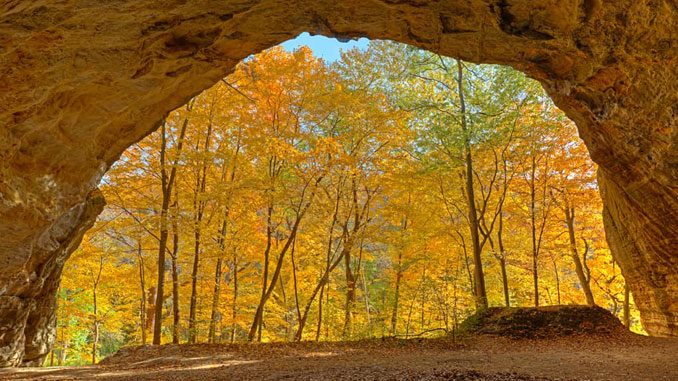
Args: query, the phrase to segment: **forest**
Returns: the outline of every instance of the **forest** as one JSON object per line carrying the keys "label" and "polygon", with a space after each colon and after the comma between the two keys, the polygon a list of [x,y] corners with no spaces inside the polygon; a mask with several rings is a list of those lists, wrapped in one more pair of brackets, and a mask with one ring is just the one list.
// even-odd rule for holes
{"label": "forest", "polygon": [[243,60],[234,72],[168,115],[156,131],[127,150],[108,172],[100,186],[108,206],[65,265],[58,298],[56,343],[45,365],[91,364],[127,345],[175,343],[217,343],[259,341],[332,341],[387,337],[432,337],[451,334],[468,315],[489,306],[599,305],[613,313],[628,327],[640,332],[639,317],[626,283],[608,248],[602,221],[602,206],[596,182],[596,168],[573,123],[553,104],[539,84],[511,67],[472,64],[393,42],[372,41],[368,48],[345,51],[337,62],[325,62],[304,46],[291,53],[277,46]]}

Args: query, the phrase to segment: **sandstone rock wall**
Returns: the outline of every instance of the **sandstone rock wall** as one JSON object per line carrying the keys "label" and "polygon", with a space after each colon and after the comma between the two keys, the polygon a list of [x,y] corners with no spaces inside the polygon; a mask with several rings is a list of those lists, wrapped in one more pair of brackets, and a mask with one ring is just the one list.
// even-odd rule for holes
{"label": "sandstone rock wall", "polygon": [[0,237],[0,365],[37,364],[51,344],[51,318],[44,318],[54,309],[54,294],[63,262],[80,234],[92,223],[87,211],[96,211],[91,192],[109,167],[128,146],[154,130],[164,115],[230,72],[240,59],[307,31],[332,36],[392,39],[470,61],[511,65],[540,81],[559,107],[576,122],[594,160],[600,165],[607,229],[613,252],[629,282],[649,333],[677,336],[678,296],[678,150],[674,149],[678,138],[678,3],[674,0],[274,0],[70,0],[8,0],[0,8]]}

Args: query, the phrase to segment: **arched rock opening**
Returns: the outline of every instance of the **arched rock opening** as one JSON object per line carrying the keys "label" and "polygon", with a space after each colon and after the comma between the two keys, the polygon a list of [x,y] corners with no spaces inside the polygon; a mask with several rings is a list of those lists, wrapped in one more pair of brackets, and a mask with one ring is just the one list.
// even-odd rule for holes
{"label": "arched rock opening", "polygon": [[631,287],[647,332],[657,335],[678,335],[678,151],[673,147],[678,141],[678,4],[671,0],[456,0],[444,1],[398,0],[349,1],[205,0],[196,2],[164,1],[57,2],[14,0],[0,6],[0,132],[0,236],[0,366],[40,364],[54,340],[54,311],[61,266],[104,205],[95,187],[107,169],[127,147],[154,130],[164,115],[230,72],[239,60],[306,31],[330,36],[390,39],[477,63],[507,64],[540,81],[554,101],[576,124],[595,161],[599,164],[606,230],[612,251]]}

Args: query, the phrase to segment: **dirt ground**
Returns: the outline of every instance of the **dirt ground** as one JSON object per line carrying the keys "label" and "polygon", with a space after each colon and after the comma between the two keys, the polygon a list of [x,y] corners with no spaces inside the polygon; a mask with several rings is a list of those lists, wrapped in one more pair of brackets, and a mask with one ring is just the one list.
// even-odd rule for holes
{"label": "dirt ground", "polygon": [[77,379],[128,380],[678,380],[678,339],[652,338],[628,334],[611,337],[579,336],[555,339],[518,340],[486,335],[453,341],[449,339],[413,340],[374,340],[344,343],[256,344],[221,345],[166,345],[158,347],[145,346],[125,349],[98,365],[81,367],[8,369],[0,371],[0,379],[17,380],[72,380]]}

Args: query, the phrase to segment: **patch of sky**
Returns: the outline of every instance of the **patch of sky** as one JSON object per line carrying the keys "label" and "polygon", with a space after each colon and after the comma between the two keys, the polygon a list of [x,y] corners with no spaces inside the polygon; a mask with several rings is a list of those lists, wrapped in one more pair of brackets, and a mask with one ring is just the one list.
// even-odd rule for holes
{"label": "patch of sky", "polygon": [[313,36],[306,32],[296,37],[281,44],[286,51],[291,52],[302,46],[307,46],[313,51],[314,55],[321,58],[328,63],[335,62],[341,58],[340,54],[342,50],[346,51],[355,48],[363,49],[367,48],[370,40],[366,38],[362,38],[354,40],[349,40],[345,42],[336,39],[317,35]]}

